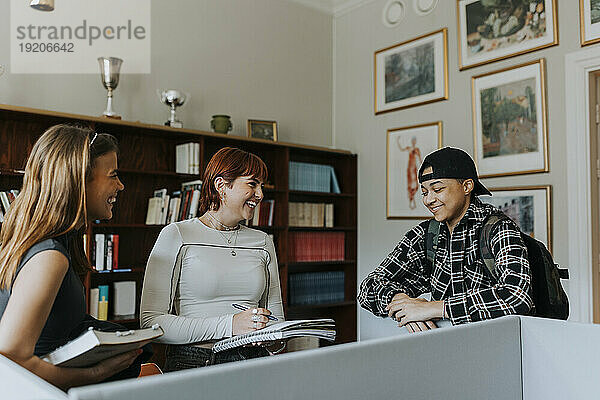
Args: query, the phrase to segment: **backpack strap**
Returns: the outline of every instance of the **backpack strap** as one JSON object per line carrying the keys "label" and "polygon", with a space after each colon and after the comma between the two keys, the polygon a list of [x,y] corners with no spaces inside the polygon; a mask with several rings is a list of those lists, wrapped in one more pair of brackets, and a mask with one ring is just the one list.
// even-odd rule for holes
{"label": "backpack strap", "polygon": [[437,221],[434,218],[429,221],[428,227],[425,238],[426,250],[426,254],[428,270],[427,273],[431,274],[433,267],[435,263],[435,258],[438,246],[441,224]]}
{"label": "backpack strap", "polygon": [[505,214],[492,214],[485,218],[480,229],[479,242],[479,249],[480,255],[490,276],[493,280],[495,268],[495,259],[490,247],[491,232],[496,224],[497,223],[508,218]]}

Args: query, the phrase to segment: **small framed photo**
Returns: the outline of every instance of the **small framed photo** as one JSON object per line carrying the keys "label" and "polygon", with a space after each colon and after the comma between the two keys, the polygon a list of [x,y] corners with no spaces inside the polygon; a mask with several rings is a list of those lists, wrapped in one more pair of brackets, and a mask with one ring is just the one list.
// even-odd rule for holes
{"label": "small framed photo", "polygon": [[521,231],[542,242],[546,245],[550,252],[552,252],[552,238],[551,221],[552,217],[551,202],[551,185],[545,185],[543,186],[513,187],[497,188],[490,188],[491,196],[478,196],[482,201],[496,206],[517,223]]}
{"label": "small framed photo", "polygon": [[548,47],[558,45],[558,33],[557,0],[457,0],[459,65],[460,71],[469,68],[504,59]]}
{"label": "small framed photo", "polygon": [[580,0],[580,31],[581,45],[584,46],[600,42],[600,0]]}
{"label": "small framed photo", "polygon": [[379,50],[374,53],[374,84],[375,114],[378,114],[447,99],[448,95],[448,66],[447,43],[447,28]]}
{"label": "small framed photo", "polygon": [[442,121],[432,123],[391,129],[387,131],[386,196],[387,200],[386,213],[386,219],[426,219],[432,216],[428,209],[423,205],[420,185],[418,181],[418,171],[425,155],[442,147]]}
{"label": "small framed photo", "polygon": [[490,177],[544,172],[548,172],[546,98],[545,89],[545,60],[541,59],[532,62],[472,77],[472,96],[475,160],[481,177]]}
{"label": "small framed photo", "polygon": [[277,141],[277,121],[255,120],[248,120],[247,124],[248,136],[249,138],[263,139],[273,141]]}

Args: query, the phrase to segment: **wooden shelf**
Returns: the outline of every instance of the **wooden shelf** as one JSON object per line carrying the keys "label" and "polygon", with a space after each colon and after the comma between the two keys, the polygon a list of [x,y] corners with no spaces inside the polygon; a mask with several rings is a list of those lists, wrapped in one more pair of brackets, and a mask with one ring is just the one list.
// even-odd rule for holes
{"label": "wooden shelf", "polygon": [[290,226],[288,229],[291,231],[316,231],[320,232],[339,231],[356,231],[356,227],[354,226],[349,226],[327,227],[308,227]]}
{"label": "wooden shelf", "polygon": [[124,168],[119,168],[118,172],[121,174],[131,174],[159,176],[174,177],[185,179],[194,180],[201,179],[202,176],[195,174],[186,174],[178,173],[171,171],[159,171],[143,170],[139,170]]}
{"label": "wooden shelf", "polygon": [[[181,182],[201,179],[201,175],[175,173],[174,168],[176,161],[175,146],[187,142],[198,143],[200,171],[204,171],[212,155],[224,146],[232,146],[257,154],[266,164],[269,170],[268,187],[263,189],[266,198],[274,200],[273,225],[251,227],[273,235],[279,266],[279,273],[283,298],[288,300],[289,274],[301,272],[344,271],[344,299],[355,299],[357,283],[357,193],[357,156],[347,151],[322,147],[270,141],[189,129],[180,129],[146,123],[64,113],[0,104],[0,142],[11,144],[0,149],[0,191],[19,188],[24,174],[22,168],[35,141],[50,126],[61,123],[79,123],[116,136],[120,144],[119,172],[124,178],[126,189],[119,197],[113,222],[90,223],[87,233],[87,250],[90,255],[96,233],[119,234],[119,265],[131,267],[126,271],[89,272],[80,275],[89,298],[89,290],[96,285],[128,280],[136,280],[136,312],[138,312],[146,263],[159,233],[166,225],[144,225],[149,199],[155,189],[166,188],[170,193],[181,188]],[[288,241],[294,232],[344,232],[345,261],[290,262]],[[317,192],[289,190],[289,160],[328,165],[334,167],[342,193]],[[338,325],[338,342],[356,341],[357,325],[355,300],[335,303],[313,305],[293,306],[285,309],[296,318],[334,317]],[[290,227],[288,223],[289,205],[291,201],[333,203],[335,208],[335,227]],[[139,319],[113,321],[130,327],[137,326]]]}
{"label": "wooden shelf", "polygon": [[136,224],[124,224],[102,223],[99,224],[92,224],[92,228],[113,229],[127,228],[134,229],[162,229],[167,225],[158,225]]}
{"label": "wooden shelf", "polygon": [[119,324],[135,324],[139,322],[139,319],[137,318],[132,318],[134,319],[113,320],[109,320],[109,322],[111,322]]}
{"label": "wooden shelf", "polygon": [[290,196],[314,197],[329,198],[355,198],[357,194],[343,193],[320,192],[299,191],[291,190],[289,192]]}
{"label": "wooden shelf", "polygon": [[300,262],[288,262],[288,266],[292,268],[295,267],[317,266],[338,265],[349,265],[356,264],[356,260],[345,260],[341,261],[322,261]]}
{"label": "wooden shelf", "polygon": [[24,176],[25,171],[24,170],[10,169],[0,169],[0,175],[15,176]]}
{"label": "wooden shelf", "polygon": [[328,303],[305,305],[292,305],[288,306],[288,313],[295,313],[303,311],[317,309],[330,308],[345,307],[356,306],[356,301],[346,301],[342,302]]}
{"label": "wooden shelf", "polygon": [[250,228],[260,230],[275,231],[280,230],[284,230],[288,227],[284,226],[262,226],[258,225],[260,226],[247,226]]}
{"label": "wooden shelf", "polygon": [[96,270],[90,271],[91,274],[96,275],[104,275],[102,276],[110,275],[114,275],[130,273],[143,273],[145,272],[145,268],[135,267],[133,268],[120,268],[116,270],[102,270],[100,271]]}

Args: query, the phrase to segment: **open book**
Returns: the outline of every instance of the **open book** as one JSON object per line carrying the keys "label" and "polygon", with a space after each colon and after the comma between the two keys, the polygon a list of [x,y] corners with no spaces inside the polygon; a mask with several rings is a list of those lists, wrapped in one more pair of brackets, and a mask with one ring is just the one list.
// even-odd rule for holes
{"label": "open book", "polygon": [[93,365],[103,360],[128,351],[140,348],[154,339],[163,335],[163,329],[157,324],[150,328],[135,330],[111,332],[96,331],[91,328],[76,338],[42,357],[43,360],[62,367],[85,367]]}
{"label": "open book", "polygon": [[287,321],[267,326],[263,329],[221,340],[215,343],[212,351],[216,353],[250,344],[278,340],[287,339],[295,337],[310,336],[330,341],[334,341],[336,336],[335,323],[333,319],[314,319],[312,320],[297,320]]}

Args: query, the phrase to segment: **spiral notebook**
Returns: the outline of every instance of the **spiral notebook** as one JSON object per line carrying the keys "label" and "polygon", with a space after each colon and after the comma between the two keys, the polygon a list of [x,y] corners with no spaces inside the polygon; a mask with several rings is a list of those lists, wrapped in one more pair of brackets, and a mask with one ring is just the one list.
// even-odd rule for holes
{"label": "spiral notebook", "polygon": [[215,343],[213,347],[213,352],[216,353],[242,346],[261,342],[265,342],[306,336],[313,337],[330,341],[334,341],[336,336],[335,323],[334,319],[315,319],[311,320],[295,320],[282,322],[270,325],[263,329],[221,340]]}

